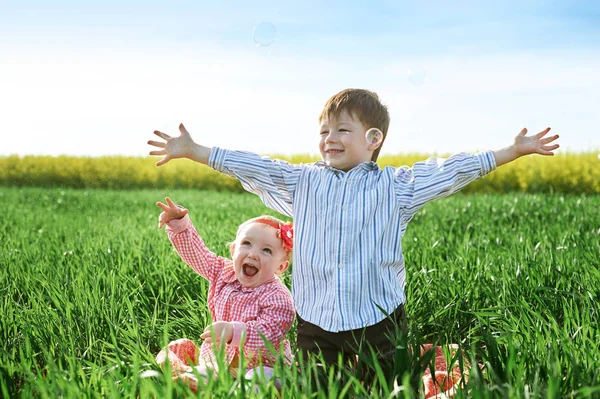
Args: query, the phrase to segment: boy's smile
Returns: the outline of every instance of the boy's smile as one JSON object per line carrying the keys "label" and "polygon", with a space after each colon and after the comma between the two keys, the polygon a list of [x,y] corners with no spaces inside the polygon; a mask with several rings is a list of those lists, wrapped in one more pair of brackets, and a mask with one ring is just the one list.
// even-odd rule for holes
{"label": "boy's smile", "polygon": [[367,129],[360,121],[356,115],[350,114],[347,110],[342,110],[339,114],[337,118],[326,119],[321,122],[319,149],[323,160],[327,165],[346,172],[358,165],[364,162],[370,162],[374,150],[377,146],[369,145],[365,138],[365,133]]}

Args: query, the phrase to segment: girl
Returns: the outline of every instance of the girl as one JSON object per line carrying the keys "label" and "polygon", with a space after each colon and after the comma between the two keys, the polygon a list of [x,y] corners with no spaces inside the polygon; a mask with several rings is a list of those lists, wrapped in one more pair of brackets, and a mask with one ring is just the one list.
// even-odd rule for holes
{"label": "girl", "polygon": [[[217,364],[213,350],[213,344],[225,346],[225,361],[233,374],[237,372],[240,353],[247,359],[246,377],[250,379],[256,371],[268,379],[272,378],[275,359],[265,344],[264,338],[278,351],[282,348],[286,358],[286,364],[291,364],[292,356],[289,342],[286,335],[294,320],[295,310],[290,292],[277,276],[288,268],[294,234],[292,225],[271,216],[262,216],[248,220],[238,227],[235,241],[230,244],[231,259],[221,257],[208,250],[192,224],[187,209],[177,205],[167,197],[166,204],[156,202],[163,211],[159,217],[159,229],[166,224],[168,237],[182,259],[195,271],[209,281],[208,305],[213,321],[200,336],[204,341],[199,350],[191,340],[183,339],[172,342],[157,355],[156,361],[161,366],[169,358],[175,378],[181,378],[195,391],[197,387],[197,380],[193,370],[202,375],[207,375],[209,368],[215,370]],[[262,364],[262,370],[257,369]]]}

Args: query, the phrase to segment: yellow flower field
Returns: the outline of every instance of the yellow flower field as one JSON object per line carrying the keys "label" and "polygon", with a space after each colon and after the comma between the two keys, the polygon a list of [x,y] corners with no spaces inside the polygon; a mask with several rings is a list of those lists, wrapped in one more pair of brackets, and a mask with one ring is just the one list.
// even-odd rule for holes
{"label": "yellow flower field", "polygon": [[[160,167],[154,166],[158,158],[114,156],[107,157],[37,156],[0,156],[0,185],[9,186],[61,187],[126,189],[143,188],[196,188],[220,190],[243,191],[238,181],[187,160],[176,160]],[[533,193],[540,192],[580,193],[595,194],[600,193],[600,157],[594,152],[586,153],[561,153],[553,157],[529,156],[502,167],[480,180],[466,187],[464,191],[469,192],[503,193],[516,191]],[[381,167],[390,166],[411,165],[418,161],[426,159],[430,155],[418,154],[403,154],[399,155],[382,155],[378,162]],[[282,156],[274,154],[272,157],[286,160],[293,163],[307,163],[317,161],[319,156],[307,155]]]}

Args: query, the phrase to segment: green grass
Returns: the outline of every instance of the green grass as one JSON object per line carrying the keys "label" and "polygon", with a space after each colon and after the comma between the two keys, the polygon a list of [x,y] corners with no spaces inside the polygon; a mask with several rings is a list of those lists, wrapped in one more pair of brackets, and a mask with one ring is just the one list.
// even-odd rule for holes
{"label": "green grass", "polygon": [[[167,195],[189,208],[192,219],[209,248],[226,257],[228,244],[242,220],[269,212],[254,195],[191,190],[129,191],[0,188],[0,316],[2,348],[0,355],[0,397],[187,397],[189,389],[166,378],[140,378],[141,371],[157,369],[152,359],[168,340],[185,337],[195,340],[210,321],[205,298],[207,283],[184,264],[172,249],[164,231],[157,230],[158,208],[153,204]],[[459,397],[600,397],[600,197],[545,195],[457,195],[427,205],[412,221],[403,242],[406,258],[410,342],[460,343],[469,357],[484,364],[483,374],[474,371]],[[384,377],[368,392],[353,375],[338,376],[332,369],[322,393],[307,390],[307,376],[295,368],[279,367],[286,397],[394,397],[394,382]],[[199,394],[217,397],[248,397],[245,385],[224,372]],[[409,369],[396,383],[408,382],[397,397],[409,397],[418,387]],[[260,385],[261,397],[275,397],[276,392],[271,385]],[[414,362],[400,348],[397,355],[406,363]]]}

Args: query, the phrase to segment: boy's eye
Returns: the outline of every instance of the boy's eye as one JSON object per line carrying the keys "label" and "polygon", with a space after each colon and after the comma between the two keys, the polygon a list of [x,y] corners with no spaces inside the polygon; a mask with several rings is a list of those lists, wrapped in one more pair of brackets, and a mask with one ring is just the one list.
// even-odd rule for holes
{"label": "boy's eye", "polygon": [[328,131],[322,131],[321,130],[320,135],[324,135],[328,134]]}
{"label": "boy's eye", "polygon": [[268,248],[265,248],[264,251],[265,252],[269,254],[272,254],[272,250]]}
{"label": "boy's eye", "polygon": [[245,240],[241,242],[241,245],[244,246],[250,245],[250,242],[246,240]]}

